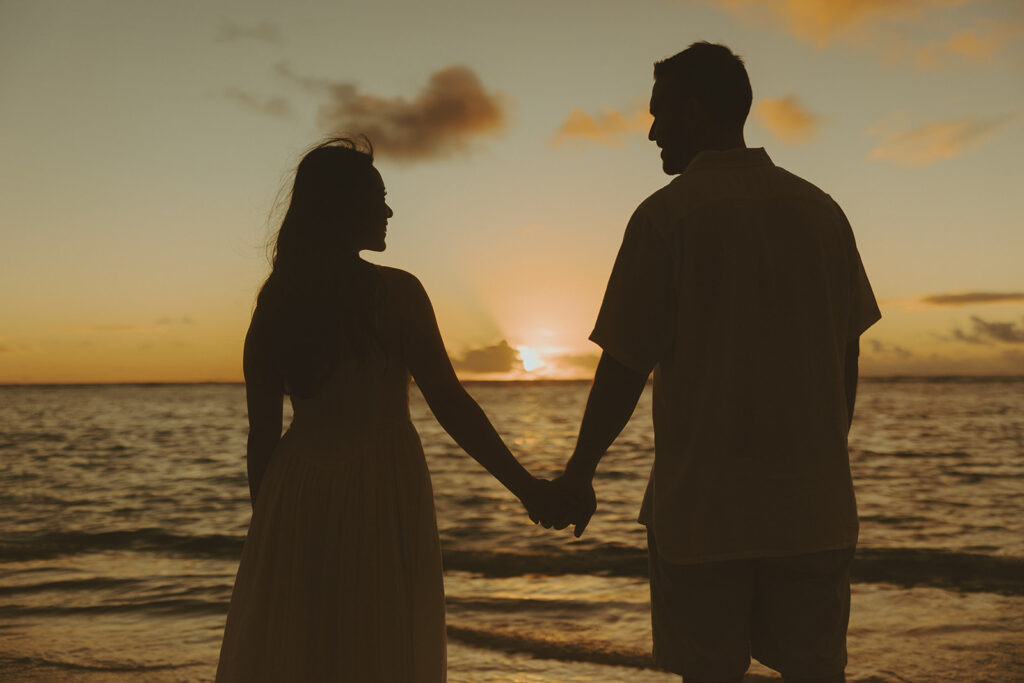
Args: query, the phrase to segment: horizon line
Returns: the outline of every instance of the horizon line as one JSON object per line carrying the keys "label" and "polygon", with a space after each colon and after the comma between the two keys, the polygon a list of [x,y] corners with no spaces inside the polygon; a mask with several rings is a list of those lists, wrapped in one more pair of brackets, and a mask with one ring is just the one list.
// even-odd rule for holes
{"label": "horizon line", "polygon": [[[35,387],[87,387],[110,386],[188,386],[211,385],[235,385],[244,386],[244,380],[187,380],[183,381],[161,380],[154,381],[142,380],[124,381],[38,382],[0,382],[0,388]],[[1024,380],[1024,373],[1018,374],[916,374],[866,375],[859,377],[859,381],[878,382],[905,381],[992,380]],[[589,383],[594,378],[549,378],[539,377],[531,379],[520,378],[498,379],[459,379],[462,384],[526,384],[549,383]],[[652,383],[652,379],[648,378],[648,384]]]}

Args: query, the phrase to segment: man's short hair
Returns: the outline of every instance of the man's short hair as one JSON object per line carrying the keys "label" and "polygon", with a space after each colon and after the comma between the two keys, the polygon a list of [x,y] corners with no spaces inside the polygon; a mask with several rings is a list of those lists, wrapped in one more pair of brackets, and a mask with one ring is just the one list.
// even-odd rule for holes
{"label": "man's short hair", "polygon": [[695,42],[681,52],[669,58],[655,63],[654,68],[654,79],[671,79],[682,95],[695,98],[709,107],[725,124],[743,126],[750,109],[752,98],[752,89],[743,61],[726,46],[704,42]]}

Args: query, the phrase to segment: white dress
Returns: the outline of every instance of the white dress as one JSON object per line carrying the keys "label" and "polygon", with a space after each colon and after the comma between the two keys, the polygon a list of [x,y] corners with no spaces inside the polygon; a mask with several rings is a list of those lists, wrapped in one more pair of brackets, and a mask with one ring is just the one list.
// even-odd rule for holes
{"label": "white dress", "polygon": [[421,444],[408,414],[409,373],[401,355],[402,311],[389,269],[382,269],[378,322],[384,349],[359,362],[343,361],[313,398],[293,398],[294,419],[269,462],[257,496],[230,603],[217,672],[216,681],[349,681],[357,683],[434,683],[446,680],[446,636],[441,555],[431,484]]}

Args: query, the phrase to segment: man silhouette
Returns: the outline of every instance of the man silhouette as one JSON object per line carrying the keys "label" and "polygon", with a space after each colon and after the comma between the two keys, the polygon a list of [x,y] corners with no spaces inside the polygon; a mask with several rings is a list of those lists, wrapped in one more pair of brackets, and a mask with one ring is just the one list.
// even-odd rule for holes
{"label": "man silhouette", "polygon": [[752,656],[792,681],[845,681],[850,564],[859,529],[847,451],[847,438],[856,392],[860,333],[881,318],[848,223],[838,204],[818,188],[773,164],[763,149],[746,148],[742,130],[753,96],[743,61],[726,47],[701,42],[654,66],[650,139],[658,144],[665,173],[678,176],[639,205],[627,226],[591,339],[603,348],[574,453],[555,484],[565,500],[563,516],[541,520],[560,529],[572,522],[579,537],[597,505],[591,481],[599,460],[627,422],[653,368],[655,460],[639,519],[648,528],[654,657],[659,666],[682,675],[686,681],[741,681]]}

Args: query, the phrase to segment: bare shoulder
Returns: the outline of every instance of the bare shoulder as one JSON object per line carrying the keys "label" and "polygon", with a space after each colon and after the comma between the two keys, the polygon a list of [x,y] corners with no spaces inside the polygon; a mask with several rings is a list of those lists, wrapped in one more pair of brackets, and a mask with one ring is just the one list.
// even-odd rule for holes
{"label": "bare shoulder", "polygon": [[400,295],[404,297],[421,298],[425,296],[423,285],[416,276],[404,270],[392,267],[378,265],[377,268],[386,284]]}

